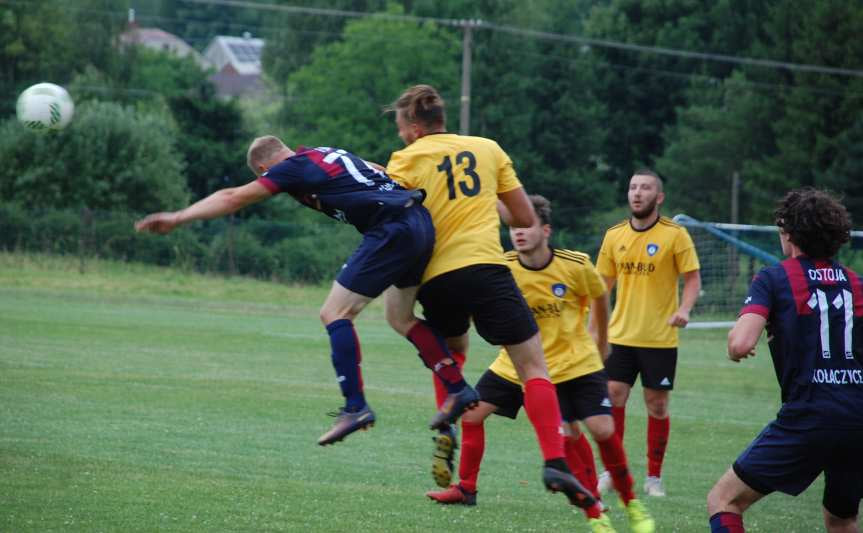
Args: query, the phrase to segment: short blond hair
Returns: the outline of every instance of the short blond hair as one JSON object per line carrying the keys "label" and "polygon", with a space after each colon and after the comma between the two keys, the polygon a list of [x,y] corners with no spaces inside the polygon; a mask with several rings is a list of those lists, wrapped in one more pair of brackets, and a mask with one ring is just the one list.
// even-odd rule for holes
{"label": "short blond hair", "polygon": [[270,135],[255,138],[250,145],[247,154],[247,164],[254,174],[259,175],[258,167],[263,164],[272,160],[278,152],[286,148],[286,145],[277,137]]}

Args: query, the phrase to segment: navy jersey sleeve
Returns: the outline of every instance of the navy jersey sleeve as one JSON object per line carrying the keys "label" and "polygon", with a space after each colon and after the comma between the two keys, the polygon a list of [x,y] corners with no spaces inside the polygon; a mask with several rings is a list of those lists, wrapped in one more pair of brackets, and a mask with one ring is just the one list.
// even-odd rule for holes
{"label": "navy jersey sleeve", "polygon": [[767,269],[763,269],[756,275],[751,284],[743,306],[738,316],[749,313],[757,314],[767,319],[772,308],[773,300],[771,286],[771,281]]}
{"label": "navy jersey sleeve", "polygon": [[257,180],[273,194],[282,192],[295,193],[301,192],[306,180],[306,175],[303,161],[297,157],[291,157],[272,167]]}

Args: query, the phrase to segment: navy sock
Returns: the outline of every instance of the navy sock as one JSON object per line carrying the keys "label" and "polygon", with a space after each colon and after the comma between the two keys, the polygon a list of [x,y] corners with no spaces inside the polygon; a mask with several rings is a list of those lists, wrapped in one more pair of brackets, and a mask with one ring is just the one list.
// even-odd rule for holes
{"label": "navy sock", "polygon": [[326,326],[332,350],[332,361],[342,393],[346,401],[346,409],[353,412],[362,409],[366,404],[363,392],[363,385],[360,367],[361,357],[360,345],[352,321],[345,319],[341,319],[332,322]]}
{"label": "navy sock", "polygon": [[710,517],[710,527],[711,533],[745,533],[741,515],[739,514],[728,512],[719,512]]}

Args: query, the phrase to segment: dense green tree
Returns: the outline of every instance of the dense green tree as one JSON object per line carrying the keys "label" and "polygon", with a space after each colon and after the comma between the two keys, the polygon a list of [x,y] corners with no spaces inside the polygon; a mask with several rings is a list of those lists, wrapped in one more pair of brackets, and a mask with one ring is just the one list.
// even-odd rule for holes
{"label": "dense green tree", "polygon": [[92,64],[103,70],[114,64],[116,60],[112,39],[120,24],[105,8],[104,3],[97,0],[82,0],[72,7],[60,0],[14,2],[0,4],[0,116],[6,116],[12,112],[17,94],[31,84],[46,81],[64,85],[79,71]]}
{"label": "dense green tree", "polygon": [[[852,128],[863,111],[863,79],[856,77],[794,71],[781,71],[768,74],[753,75],[774,85],[773,95],[783,111],[772,126],[777,150],[754,170],[767,189],[778,192],[799,185],[818,185],[818,177],[832,167],[836,159],[845,156],[838,150],[850,148],[846,141],[850,137],[842,135]],[[761,47],[779,51],[783,54],[779,59],[792,62],[863,70],[863,45],[859,38],[859,31],[863,24],[863,6],[858,2],[834,0],[826,2],[803,3],[790,1],[777,2],[766,25],[767,36]],[[848,186],[852,186],[854,177],[849,176]]]}
{"label": "dense green tree", "polygon": [[[733,65],[720,62],[707,62],[652,52],[625,50],[597,46],[591,47],[592,65],[599,81],[595,89],[608,108],[607,122],[610,132],[605,150],[611,176],[620,182],[625,181],[636,166],[651,165],[664,148],[662,130],[676,122],[675,110],[686,104],[686,95],[692,76],[705,76],[722,79],[731,73]],[[763,14],[767,3],[748,0],[614,0],[606,5],[595,7],[585,25],[585,33],[591,37],[647,47],[660,47],[721,54],[738,55],[749,48],[758,36],[758,20]]]}
{"label": "dense green tree", "polygon": [[863,172],[863,116],[858,115],[853,125],[835,139],[833,148],[837,154],[835,158],[826,170],[815,175],[818,186],[825,187],[844,194],[844,201],[850,212],[856,227],[863,227]]}
{"label": "dense green tree", "polygon": [[692,216],[705,220],[729,221],[732,190],[732,177],[736,172],[741,179],[740,218],[748,221],[762,212],[750,210],[751,199],[760,193],[761,187],[748,172],[752,164],[762,160],[771,152],[771,119],[777,108],[760,88],[748,82],[742,73],[737,72],[720,85],[714,86],[701,82],[694,83],[687,93],[689,104],[677,110],[677,123],[667,128],[664,135],[666,149],[656,162],[667,182],[666,188],[675,207]]}
{"label": "dense green tree", "polygon": [[405,87],[417,83],[427,83],[440,87],[457,87],[458,74],[457,49],[452,33],[445,31],[430,23],[395,22],[373,18],[350,21],[346,26],[343,40],[317,47],[310,63],[293,74],[288,83],[288,95],[284,101],[288,127],[284,133],[289,144],[332,145],[343,147],[367,158],[385,163],[392,151],[401,147],[391,118],[382,115],[382,108],[396,98]]}
{"label": "dense green tree", "polygon": [[165,119],[156,115],[139,113],[112,103],[88,102],[78,107],[75,118],[67,128],[58,132],[38,133],[28,130],[13,120],[7,120],[0,128],[0,158],[4,163],[0,171],[0,197],[13,200],[29,209],[68,208],[86,208],[101,210],[153,211],[181,207],[188,199],[181,157],[174,148],[176,130]]}
{"label": "dense green tree", "polygon": [[176,147],[184,158],[188,186],[194,198],[200,198],[219,188],[234,184],[250,174],[245,168],[245,149],[252,136],[245,127],[240,105],[235,101],[219,99],[207,78],[208,72],[204,71],[190,58],[179,58],[166,53],[133,46],[123,49],[120,55],[124,60],[123,75],[110,75],[90,68],[76,78],[70,87],[73,95],[79,102],[91,100],[109,100],[135,106],[139,109],[167,115],[177,126]]}

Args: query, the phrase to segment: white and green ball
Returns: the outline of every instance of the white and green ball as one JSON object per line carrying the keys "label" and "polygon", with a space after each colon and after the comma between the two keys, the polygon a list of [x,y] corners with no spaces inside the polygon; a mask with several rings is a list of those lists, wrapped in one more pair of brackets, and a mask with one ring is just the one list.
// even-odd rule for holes
{"label": "white and green ball", "polygon": [[62,129],[71,121],[74,113],[74,103],[66,90],[58,85],[50,83],[39,83],[24,90],[19,96],[16,106],[17,117],[20,122],[30,129],[37,130]]}

